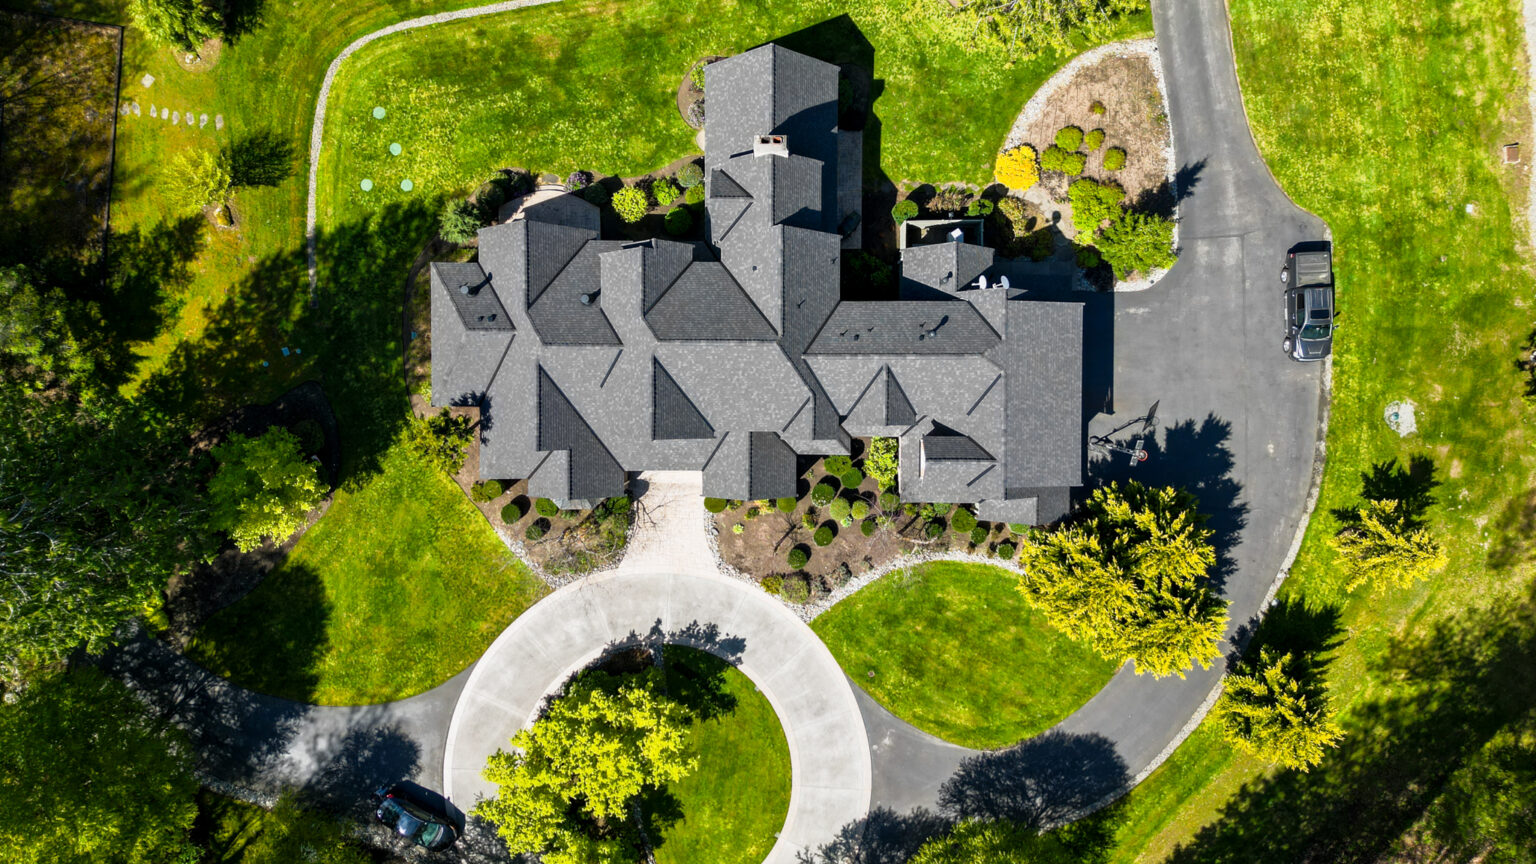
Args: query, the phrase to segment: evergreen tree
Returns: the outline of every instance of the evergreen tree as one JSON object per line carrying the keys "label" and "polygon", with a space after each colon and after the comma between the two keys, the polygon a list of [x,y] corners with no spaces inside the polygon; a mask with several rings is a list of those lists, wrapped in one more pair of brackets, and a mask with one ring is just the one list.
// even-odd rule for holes
{"label": "evergreen tree", "polygon": [[1399,502],[1391,500],[1374,500],[1355,511],[1357,520],[1345,526],[1330,542],[1342,560],[1347,576],[1346,590],[1352,591],[1364,584],[1372,583],[1378,591],[1390,588],[1406,588],[1445,567],[1449,560],[1444,548],[1427,529],[1414,523]]}
{"label": "evergreen tree", "polygon": [[1222,701],[1218,709],[1226,739],[1247,752],[1289,768],[1305,771],[1321,762],[1328,749],[1336,745],[1342,734],[1335,723],[1325,695],[1320,687],[1310,686],[1297,674],[1290,654],[1277,655],[1266,649],[1260,653],[1256,668],[1227,677]]}
{"label": "evergreen tree", "polygon": [[173,48],[194,53],[204,42],[219,36],[221,22],[217,11],[206,0],[130,0],[129,11],[136,25],[142,28],[156,41]]}
{"label": "evergreen tree", "polygon": [[465,450],[473,437],[473,427],[468,417],[451,413],[447,408],[443,408],[437,414],[413,419],[409,435],[409,443],[414,452],[430,464],[451,475],[456,474],[462,466],[465,456]]}

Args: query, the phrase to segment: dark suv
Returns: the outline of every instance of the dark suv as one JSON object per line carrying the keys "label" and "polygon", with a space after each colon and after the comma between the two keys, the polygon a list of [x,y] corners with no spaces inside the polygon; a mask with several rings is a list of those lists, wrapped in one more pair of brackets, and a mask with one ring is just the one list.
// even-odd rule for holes
{"label": "dark suv", "polygon": [[1285,352],[1297,361],[1315,361],[1324,359],[1331,351],[1335,312],[1333,279],[1331,268],[1331,249],[1325,245],[1320,249],[1290,252],[1280,278],[1284,284],[1284,307],[1286,334],[1282,346]]}
{"label": "dark suv", "polygon": [[392,786],[375,791],[374,795],[379,804],[375,815],[380,822],[392,829],[400,836],[429,850],[442,850],[452,846],[457,839],[457,833],[446,817],[432,812],[421,803],[408,796],[407,791],[399,786]]}

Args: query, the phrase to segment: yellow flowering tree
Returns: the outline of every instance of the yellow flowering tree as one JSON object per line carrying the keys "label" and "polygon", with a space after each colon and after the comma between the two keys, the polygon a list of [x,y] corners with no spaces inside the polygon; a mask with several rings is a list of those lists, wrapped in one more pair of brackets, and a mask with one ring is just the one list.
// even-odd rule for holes
{"label": "yellow flowering tree", "polygon": [[1039,181],[1039,166],[1037,154],[1034,148],[1028,145],[1021,145],[1002,152],[998,157],[995,168],[995,179],[1013,191],[1020,192],[1033,187]]}

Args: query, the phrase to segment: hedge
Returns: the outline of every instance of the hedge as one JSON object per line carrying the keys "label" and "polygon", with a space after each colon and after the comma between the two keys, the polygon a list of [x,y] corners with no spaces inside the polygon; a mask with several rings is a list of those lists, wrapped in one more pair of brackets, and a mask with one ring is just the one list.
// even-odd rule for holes
{"label": "hedge", "polygon": [[1046,149],[1040,156],[1040,165],[1043,170],[1051,170],[1060,171],[1070,176],[1076,176],[1082,173],[1086,165],[1086,153],[1069,151],[1053,146]]}
{"label": "hedge", "polygon": [[723,512],[727,507],[727,503],[726,499],[706,497],[704,503],[706,511],[713,514],[717,514]]}
{"label": "hedge", "polygon": [[535,511],[542,517],[553,518],[559,514],[559,507],[552,500],[545,498],[540,498],[535,501],[534,507]]}

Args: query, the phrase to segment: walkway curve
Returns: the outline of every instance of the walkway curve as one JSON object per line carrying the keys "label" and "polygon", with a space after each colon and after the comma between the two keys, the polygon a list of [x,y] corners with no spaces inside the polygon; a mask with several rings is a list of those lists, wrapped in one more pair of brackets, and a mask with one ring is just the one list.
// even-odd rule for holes
{"label": "walkway curve", "polygon": [[307,185],[306,226],[307,265],[311,303],[315,303],[315,294],[317,287],[317,188],[319,163],[329,92],[342,63],[357,50],[380,38],[398,33],[444,23],[552,3],[561,0],[507,0],[497,3],[423,16],[387,26],[366,34],[347,45],[333,60],[327,68],[318,97],[311,128]]}
{"label": "walkway curve", "polygon": [[[794,864],[800,852],[821,846],[868,812],[871,794],[871,762],[862,716],[848,681],[828,649],[792,612],[760,589],[719,574],[704,542],[704,513],[698,472],[661,472],[642,475],[647,490],[636,531],[638,543],[617,569],[562,587],[519,616],[481,656],[462,691],[449,726],[443,764],[443,795],[467,813],[478,798],[496,791],[480,775],[490,754],[507,747],[510,737],[533,720],[545,696],[611,646],[658,641],[689,645],[733,660],[765,696],[776,713],[787,740],[792,772],[789,811],[766,864]],[[648,542],[647,537],[670,540],[664,548]]]}

